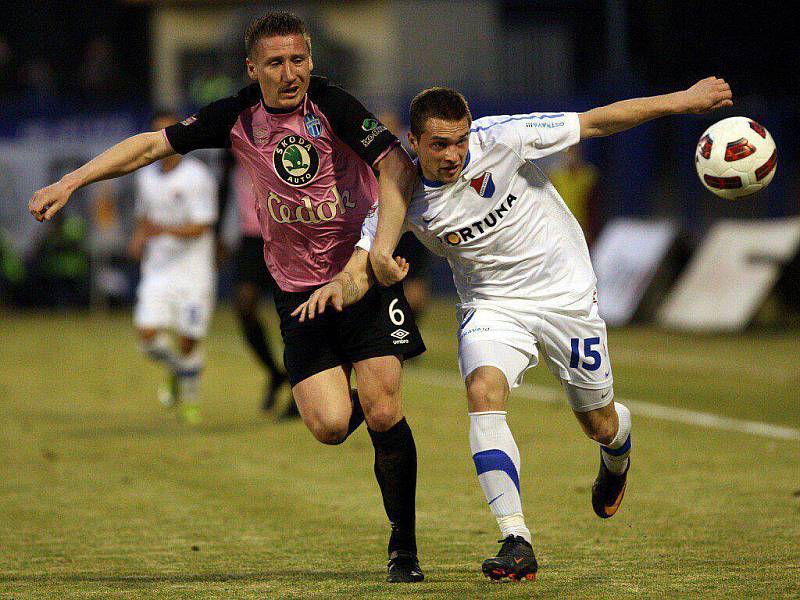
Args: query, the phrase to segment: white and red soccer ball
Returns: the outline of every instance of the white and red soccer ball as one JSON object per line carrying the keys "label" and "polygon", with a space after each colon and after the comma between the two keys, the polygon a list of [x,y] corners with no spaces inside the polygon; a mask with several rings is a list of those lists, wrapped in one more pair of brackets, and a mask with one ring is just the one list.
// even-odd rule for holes
{"label": "white and red soccer ball", "polygon": [[704,186],[718,196],[731,200],[760,191],[768,185],[774,176],[777,163],[777,151],[773,138],[765,128],[754,120],[744,117],[731,117],[719,121],[707,129],[701,137],[698,143],[695,156],[695,164],[698,175]]}

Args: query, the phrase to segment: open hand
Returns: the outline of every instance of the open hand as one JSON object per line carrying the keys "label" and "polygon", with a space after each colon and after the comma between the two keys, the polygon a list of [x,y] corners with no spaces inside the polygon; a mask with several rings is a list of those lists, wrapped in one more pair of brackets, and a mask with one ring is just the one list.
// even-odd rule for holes
{"label": "open hand", "polygon": [[682,99],[685,104],[682,112],[699,114],[709,112],[724,107],[729,107],[733,105],[733,95],[730,86],[724,79],[713,76],[701,80],[682,93]]}
{"label": "open hand", "polygon": [[336,311],[341,312],[343,308],[343,286],[341,282],[335,280],[317,289],[310,295],[309,299],[297,307],[290,315],[295,317],[299,315],[299,321],[304,322],[306,318],[313,319],[318,314],[324,313],[326,307],[329,303]]}

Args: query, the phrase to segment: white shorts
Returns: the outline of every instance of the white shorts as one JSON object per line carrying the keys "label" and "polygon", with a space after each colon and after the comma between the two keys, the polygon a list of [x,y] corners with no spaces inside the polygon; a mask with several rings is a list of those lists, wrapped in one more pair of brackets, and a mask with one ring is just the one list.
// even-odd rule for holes
{"label": "white shorts", "polygon": [[[487,301],[468,303],[460,306],[461,325],[458,330],[459,346],[459,366],[463,379],[479,366],[495,366],[506,375],[510,389],[519,386],[527,370],[538,364],[540,351],[551,372],[564,383],[580,388],[597,390],[609,387],[614,383],[607,347],[607,335],[605,323],[599,316],[595,294],[590,294],[575,310],[563,311],[544,310],[533,308],[513,311]],[[578,411],[583,407],[572,407]]]}
{"label": "white shorts", "polygon": [[138,329],[171,329],[180,335],[195,339],[200,339],[205,337],[214,307],[215,292],[213,287],[203,286],[194,287],[190,286],[169,285],[160,281],[149,281],[144,279],[137,290],[137,301],[134,311],[134,323]]}

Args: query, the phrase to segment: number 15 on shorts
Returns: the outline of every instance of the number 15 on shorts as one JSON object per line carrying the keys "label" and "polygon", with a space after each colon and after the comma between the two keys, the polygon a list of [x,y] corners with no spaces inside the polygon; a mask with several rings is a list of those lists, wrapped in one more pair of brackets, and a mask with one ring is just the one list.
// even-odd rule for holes
{"label": "number 15 on shorts", "polygon": [[[599,351],[593,348],[601,343],[599,336],[582,339],[583,361],[581,361],[581,338],[571,338],[571,345],[570,368],[577,368],[580,366],[589,371],[595,371],[600,368],[602,361],[602,357]],[[587,363],[587,359],[591,361]]]}

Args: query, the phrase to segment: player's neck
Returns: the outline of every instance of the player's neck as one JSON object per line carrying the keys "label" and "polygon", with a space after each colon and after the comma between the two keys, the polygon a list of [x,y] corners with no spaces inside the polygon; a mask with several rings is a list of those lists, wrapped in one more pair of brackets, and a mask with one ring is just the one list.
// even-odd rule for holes
{"label": "player's neck", "polygon": [[265,111],[271,114],[288,114],[296,111],[302,104],[302,99],[298,104],[293,107],[285,108],[287,107],[274,107],[267,105],[265,101],[262,100],[262,106],[264,107]]}

